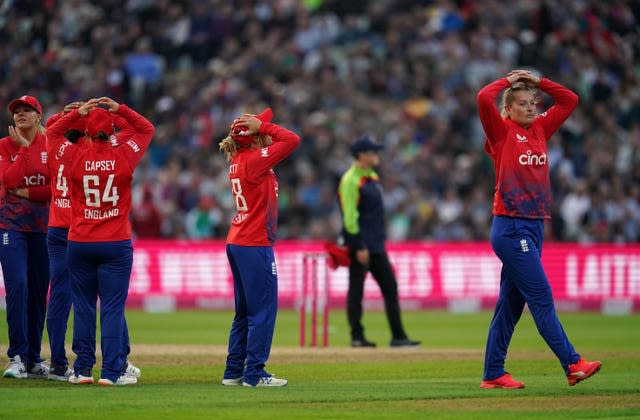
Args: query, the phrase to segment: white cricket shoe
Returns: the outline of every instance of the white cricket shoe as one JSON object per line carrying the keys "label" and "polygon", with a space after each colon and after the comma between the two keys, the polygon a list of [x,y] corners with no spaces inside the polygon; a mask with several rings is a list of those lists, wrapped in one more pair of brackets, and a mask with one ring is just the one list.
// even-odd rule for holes
{"label": "white cricket shoe", "polygon": [[81,384],[79,385],[88,384],[93,384],[94,380],[92,376],[87,376],[80,374],[73,374],[69,377],[68,381],[73,384]]}
{"label": "white cricket shoe", "polygon": [[53,366],[49,368],[48,380],[53,381],[69,381],[69,378],[73,375],[74,371],[70,367],[60,366]]}
{"label": "white cricket shoe", "polygon": [[141,369],[140,369],[134,365],[128,360],[127,361],[127,366],[125,372],[126,375],[132,376],[138,379],[141,375]]}
{"label": "white cricket shoe", "polygon": [[8,365],[3,375],[6,378],[16,378],[23,379],[28,377],[25,366],[21,359],[19,355],[17,355],[9,359]]}
{"label": "white cricket shoe", "polygon": [[34,364],[27,372],[28,377],[31,378],[44,379],[48,379],[50,369],[44,361]]}
{"label": "white cricket shoe", "polygon": [[239,386],[243,384],[243,377],[238,377],[240,378],[226,378],[222,379],[221,384],[227,386]]}
{"label": "white cricket shoe", "polygon": [[101,378],[98,382],[99,385],[108,386],[117,386],[132,385],[137,383],[137,377],[126,374],[122,374],[115,382],[105,378]]}
{"label": "white cricket shoe", "polygon": [[259,381],[255,386],[245,382],[241,384],[246,387],[285,387],[288,383],[287,379],[277,378],[273,376],[269,376],[267,377],[262,377]]}

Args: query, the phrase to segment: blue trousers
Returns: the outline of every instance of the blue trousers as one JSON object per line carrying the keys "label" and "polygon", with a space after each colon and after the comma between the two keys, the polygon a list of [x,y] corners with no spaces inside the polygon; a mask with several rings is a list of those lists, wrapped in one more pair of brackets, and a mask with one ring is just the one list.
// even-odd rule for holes
{"label": "blue trousers", "polygon": [[68,365],[65,348],[65,338],[71,305],[71,288],[69,282],[69,275],[67,267],[67,239],[68,229],[62,228],[49,227],[47,235],[47,242],[51,279],[51,283],[49,295],[49,304],[47,309],[46,324],[49,338],[51,353],[51,365],[63,367]]}
{"label": "blue trousers", "polygon": [[96,299],[100,297],[101,348],[103,360],[102,364],[101,377],[115,382],[124,372],[126,367],[126,355],[129,349],[125,348],[123,337],[126,326],[124,314],[133,260],[133,250],[131,240],[93,243],[68,241],[68,265],[74,310],[73,342],[72,348],[77,357],[73,367],[75,371],[84,375],[90,374],[96,359]]}
{"label": "blue trousers", "polygon": [[229,337],[228,353],[224,378],[236,378],[243,377],[244,381],[252,385],[256,385],[261,377],[270,376],[264,369],[271,348],[277,312],[277,275],[273,247],[241,246],[228,244],[226,250],[234,281],[235,314],[232,324]]}
{"label": "blue trousers", "polygon": [[10,358],[19,355],[22,361],[28,366],[42,361],[41,355],[41,344],[45,318],[47,293],[49,285],[49,268],[46,241],[46,233],[24,232],[0,229],[0,263],[2,267],[6,292],[7,318],[9,341],[9,347],[7,353]]}
{"label": "blue trousers", "polygon": [[550,286],[541,262],[544,221],[497,216],[493,220],[491,232],[492,248],[503,264],[501,276],[499,297],[489,329],[485,355],[483,379],[488,380],[496,379],[505,373],[504,365],[508,347],[516,324],[520,318],[526,302],[532,315],[539,333],[557,357],[566,374],[569,365],[576,362],[580,357],[568,339],[557,316]]}
{"label": "blue trousers", "polygon": [[[51,280],[49,295],[49,303],[47,309],[46,324],[50,345],[52,366],[67,367],[68,363],[65,347],[65,339],[72,300],[71,288],[67,263],[67,246],[68,228],[50,227],[47,234],[47,243]],[[126,320],[123,338],[123,343],[128,356],[130,346]]]}

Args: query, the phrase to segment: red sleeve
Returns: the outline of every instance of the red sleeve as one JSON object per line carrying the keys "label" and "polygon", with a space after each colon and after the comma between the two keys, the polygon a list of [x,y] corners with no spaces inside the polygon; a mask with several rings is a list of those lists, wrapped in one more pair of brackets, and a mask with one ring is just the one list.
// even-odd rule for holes
{"label": "red sleeve", "polygon": [[49,184],[45,186],[27,187],[29,195],[29,200],[34,201],[46,202],[51,200],[51,188]]}
{"label": "red sleeve", "polygon": [[81,117],[77,109],[76,109],[62,116],[57,119],[47,127],[47,152],[52,153],[60,147],[67,139],[63,136],[73,124]]}
{"label": "red sleeve", "polygon": [[540,90],[544,91],[554,99],[555,103],[548,110],[537,117],[536,122],[541,122],[547,141],[553,134],[571,114],[577,106],[579,100],[578,95],[569,89],[557,83],[545,78],[541,78],[539,85]]}
{"label": "red sleeve", "polygon": [[54,123],[60,119],[64,114],[64,112],[62,111],[53,115],[48,118],[45,124],[45,128],[47,129]]}
{"label": "red sleeve", "polygon": [[131,138],[123,138],[124,143],[120,147],[127,156],[131,168],[135,168],[143,156],[149,145],[152,139],[155,129],[152,123],[144,117],[126,105],[120,104],[117,114],[121,116],[133,128]]}
{"label": "red sleeve", "polygon": [[118,145],[128,140],[136,135],[136,131],[127,121],[127,120],[120,115],[114,113],[114,124],[118,130],[116,136],[118,140]]}
{"label": "red sleeve", "polygon": [[261,149],[252,155],[249,159],[249,164],[252,170],[250,175],[259,178],[275,166],[293,152],[300,142],[300,137],[296,134],[289,130],[272,123],[264,122],[260,126],[259,133],[271,136],[273,143],[267,147]]}
{"label": "red sleeve", "polygon": [[509,81],[505,78],[501,78],[489,84],[479,91],[477,96],[479,117],[488,140],[485,145],[486,152],[491,155],[495,144],[503,139],[506,133],[504,121],[497,108],[496,101],[499,94],[510,85]]}
{"label": "red sleeve", "polygon": [[3,157],[2,161],[7,165],[2,165],[1,169],[2,171],[0,181],[7,189],[14,189],[19,187],[24,178],[26,170],[29,165],[29,160],[28,149],[24,147],[20,147],[19,152],[14,162],[11,162],[11,156]]}

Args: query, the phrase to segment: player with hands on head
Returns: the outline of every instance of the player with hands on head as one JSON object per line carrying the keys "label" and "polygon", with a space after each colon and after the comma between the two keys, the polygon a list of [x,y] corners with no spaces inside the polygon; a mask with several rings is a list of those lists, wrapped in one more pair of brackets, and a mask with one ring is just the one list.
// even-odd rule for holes
{"label": "player with hands on head", "polygon": [[[52,124],[48,131],[49,140],[56,151],[55,158],[61,161],[68,170],[67,184],[70,189],[72,208],[68,236],[67,255],[74,311],[73,350],[77,356],[74,366],[74,374],[69,377],[69,382],[76,384],[93,383],[92,368],[95,363],[96,327],[96,300],[100,297],[101,345],[103,360],[99,385],[134,385],[138,379],[128,372],[124,336],[126,326],[124,312],[133,260],[131,229],[128,218],[131,205],[131,186],[133,173],[152,139],[154,127],[148,120],[124,104],[120,104],[109,98],[103,97],[88,100]],[[61,147],[65,142],[64,134],[82,117],[86,117],[85,138],[78,147]],[[118,147],[113,147],[114,118],[116,114],[125,119],[132,130]]]}
{"label": "player with hands on head", "polygon": [[[47,246],[49,257],[51,284],[49,294],[49,303],[47,308],[46,325],[49,339],[51,354],[51,362],[48,380],[67,381],[73,371],[68,365],[68,360],[66,356],[65,341],[72,299],[67,262],[67,250],[68,234],[71,217],[71,202],[68,181],[68,167],[56,155],[57,150],[53,146],[55,142],[47,141],[47,154],[53,158],[48,161],[51,179],[51,199],[47,237]],[[63,134],[66,140],[59,148],[76,147],[81,147],[86,128],[86,117],[81,117]],[[48,128],[62,117],[82,105],[83,101],[76,101],[66,105],[61,112],[56,113],[47,119],[46,126]],[[139,377],[141,370],[127,360],[127,373]],[[128,356],[130,349],[128,331],[125,320],[123,341]],[[118,124],[124,127],[131,128],[122,118],[113,114],[114,120],[119,117]],[[127,130],[114,134],[113,136],[127,135]]]}
{"label": "player with hands on head", "polygon": [[46,309],[46,301],[49,284],[49,268],[46,244],[46,235],[50,194],[45,131],[41,124],[43,109],[36,97],[25,95],[10,102],[8,107],[15,125],[9,126],[9,136],[0,139],[0,234],[2,241],[0,248],[0,259],[6,291],[6,312],[9,340],[8,354],[9,362],[3,376],[8,378],[24,378],[30,377],[47,378],[49,369],[41,357],[41,345]]}
{"label": "player with hands on head", "polygon": [[230,331],[227,360],[222,385],[241,385],[249,387],[278,387],[287,385],[287,379],[277,378],[265,370],[271,347],[277,312],[277,272],[273,248],[276,238],[278,211],[278,183],[273,168],[293,152],[300,142],[299,135],[271,122],[273,114],[271,108],[267,108],[258,115],[242,114],[233,121],[229,134],[219,145],[229,161],[229,175],[232,194],[236,204],[237,213],[233,218],[226,240],[226,251],[234,282],[235,314]]}
{"label": "player with hands on head", "polygon": [[[504,368],[508,347],[515,327],[521,316],[526,303],[535,321],[538,331],[559,360],[571,386],[597,373],[601,366],[599,361],[589,362],[582,358],[575,350],[564,331],[556,313],[551,289],[541,261],[545,219],[550,219],[551,195],[547,142],[578,105],[578,96],[567,88],[544,77],[539,77],[527,70],[513,70],[506,76],[492,82],[479,91],[477,96],[480,119],[486,135],[485,151],[495,163],[496,183],[493,204],[493,221],[490,234],[492,247],[502,264],[499,295],[489,330],[486,347],[483,378],[480,388],[525,388],[524,383],[514,379]],[[541,114],[537,113],[538,100],[537,89],[548,94],[556,103]],[[496,100],[502,91],[500,109],[496,109]]]}

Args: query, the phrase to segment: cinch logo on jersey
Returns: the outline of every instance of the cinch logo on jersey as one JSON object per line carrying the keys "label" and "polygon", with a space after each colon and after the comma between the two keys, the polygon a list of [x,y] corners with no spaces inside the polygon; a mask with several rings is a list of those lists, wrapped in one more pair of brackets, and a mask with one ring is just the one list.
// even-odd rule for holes
{"label": "cinch logo on jersey", "polygon": [[41,174],[35,174],[37,175],[27,176],[24,177],[26,187],[27,186],[42,186],[46,184],[46,178]]}
{"label": "cinch logo on jersey", "polygon": [[518,161],[521,165],[528,166],[543,166],[547,164],[547,154],[545,153],[538,155],[532,153],[529,149],[526,154],[522,154],[518,157]]}
{"label": "cinch logo on jersey", "polygon": [[55,156],[55,159],[58,160],[63,156],[66,148],[72,144],[71,142],[67,141],[65,141],[60,147]]}

